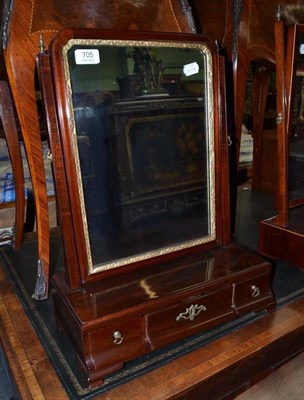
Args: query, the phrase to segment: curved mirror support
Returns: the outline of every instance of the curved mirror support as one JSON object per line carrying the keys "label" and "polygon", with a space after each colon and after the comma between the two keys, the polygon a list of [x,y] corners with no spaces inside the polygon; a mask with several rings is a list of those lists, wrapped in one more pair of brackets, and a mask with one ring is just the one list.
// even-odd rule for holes
{"label": "curved mirror support", "polygon": [[207,47],[201,44],[156,41],[147,42],[124,40],[95,40],[72,39],[64,47],[65,74],[70,94],[68,101],[72,117],[70,122],[73,135],[74,156],[77,173],[82,216],[90,274],[206,243],[215,240],[214,149],[212,57]]}

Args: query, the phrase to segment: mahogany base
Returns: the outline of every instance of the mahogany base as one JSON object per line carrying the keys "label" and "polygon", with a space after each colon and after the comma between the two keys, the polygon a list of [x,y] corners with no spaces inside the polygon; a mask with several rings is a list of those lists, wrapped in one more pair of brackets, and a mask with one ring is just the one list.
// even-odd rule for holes
{"label": "mahogany base", "polygon": [[210,328],[248,312],[264,309],[270,310],[274,309],[275,303],[271,288],[271,264],[252,253],[235,245],[228,248],[217,247],[201,254],[195,254],[137,271],[106,279],[87,286],[80,290],[71,293],[61,274],[57,274],[54,278],[55,293],[54,298],[55,312],[58,321],[75,347],[81,365],[88,379],[88,383],[92,387],[102,383],[104,376],[122,367],[124,362],[196,333]]}
{"label": "mahogany base", "polygon": [[265,256],[282,260],[292,263],[302,269],[304,269],[304,226],[302,222],[304,219],[304,206],[299,206],[290,210],[289,215],[289,223],[288,227],[282,227],[277,224],[277,218],[275,217],[260,222],[259,241],[259,252]]}

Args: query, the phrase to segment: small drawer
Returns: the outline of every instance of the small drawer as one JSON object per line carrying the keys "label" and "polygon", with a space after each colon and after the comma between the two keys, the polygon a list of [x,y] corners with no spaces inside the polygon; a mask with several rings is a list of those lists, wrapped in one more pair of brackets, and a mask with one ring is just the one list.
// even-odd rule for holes
{"label": "small drawer", "polygon": [[92,332],[88,334],[89,348],[92,354],[98,355],[94,360],[94,364],[100,366],[105,366],[113,361],[120,362],[126,361],[129,359],[142,353],[144,349],[141,327],[141,318],[133,318],[126,321],[116,323]]}
{"label": "small drawer", "polygon": [[241,282],[234,284],[233,299],[233,307],[238,310],[245,308],[246,313],[249,310],[253,311],[259,308],[261,302],[267,304],[267,301],[273,299],[273,295],[270,288],[270,274],[264,274],[262,275],[256,276],[243,282]]}
{"label": "small drawer", "polygon": [[174,335],[178,339],[185,337],[202,329],[206,329],[231,318],[233,314],[231,307],[232,287],[227,285],[226,287],[208,294],[187,299],[164,309],[147,315],[147,323],[148,335],[153,346],[159,342],[163,343],[175,340]]}

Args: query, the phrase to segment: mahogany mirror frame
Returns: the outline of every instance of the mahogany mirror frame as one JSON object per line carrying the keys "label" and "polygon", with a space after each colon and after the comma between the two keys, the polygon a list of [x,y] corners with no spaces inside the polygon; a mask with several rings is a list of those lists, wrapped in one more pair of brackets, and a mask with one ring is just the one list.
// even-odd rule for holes
{"label": "mahogany mirror frame", "polygon": [[[177,258],[191,252],[198,252],[213,247],[230,244],[230,225],[227,147],[226,127],[225,123],[224,76],[223,60],[218,56],[216,47],[208,37],[201,35],[128,31],[119,31],[91,29],[65,29],[58,34],[50,44],[48,54],[42,53],[38,55],[38,70],[46,113],[53,159],[55,183],[59,216],[65,252],[65,265],[66,279],[71,289],[76,289],[85,284],[124,272],[159,263],[165,260]],[[214,227],[210,239],[196,243],[192,246],[175,249],[164,254],[160,253],[153,257],[136,260],[126,265],[122,268],[111,268],[91,273],[86,250],[84,245],[86,232],[82,220],[81,201],[77,181],[77,173],[74,159],[71,155],[71,148],[70,110],[67,99],[69,95],[65,72],[66,67],[62,53],[67,42],[80,38],[91,40],[115,40],[127,43],[137,41],[142,44],[151,42],[168,43],[179,45],[183,43],[186,48],[193,46],[198,48],[204,44],[210,53],[210,73],[212,77],[213,135],[214,154],[209,155],[213,161],[214,189],[210,201],[214,202]]]}

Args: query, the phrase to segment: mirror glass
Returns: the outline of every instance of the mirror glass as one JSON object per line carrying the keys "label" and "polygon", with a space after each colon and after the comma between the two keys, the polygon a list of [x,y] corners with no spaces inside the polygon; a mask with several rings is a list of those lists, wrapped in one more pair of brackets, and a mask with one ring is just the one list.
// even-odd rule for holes
{"label": "mirror glass", "polygon": [[298,28],[297,29],[294,53],[294,68],[291,103],[290,114],[290,118],[291,122],[289,132],[290,140],[288,168],[289,170],[288,177],[289,201],[295,200],[304,199],[304,32]]}
{"label": "mirror glass", "polygon": [[72,39],[64,48],[67,79],[70,91],[69,101],[78,183],[89,264],[89,274],[203,244],[215,239],[214,167],[214,143],[212,58],[208,48],[201,44],[185,44],[173,42],[154,42]]}

